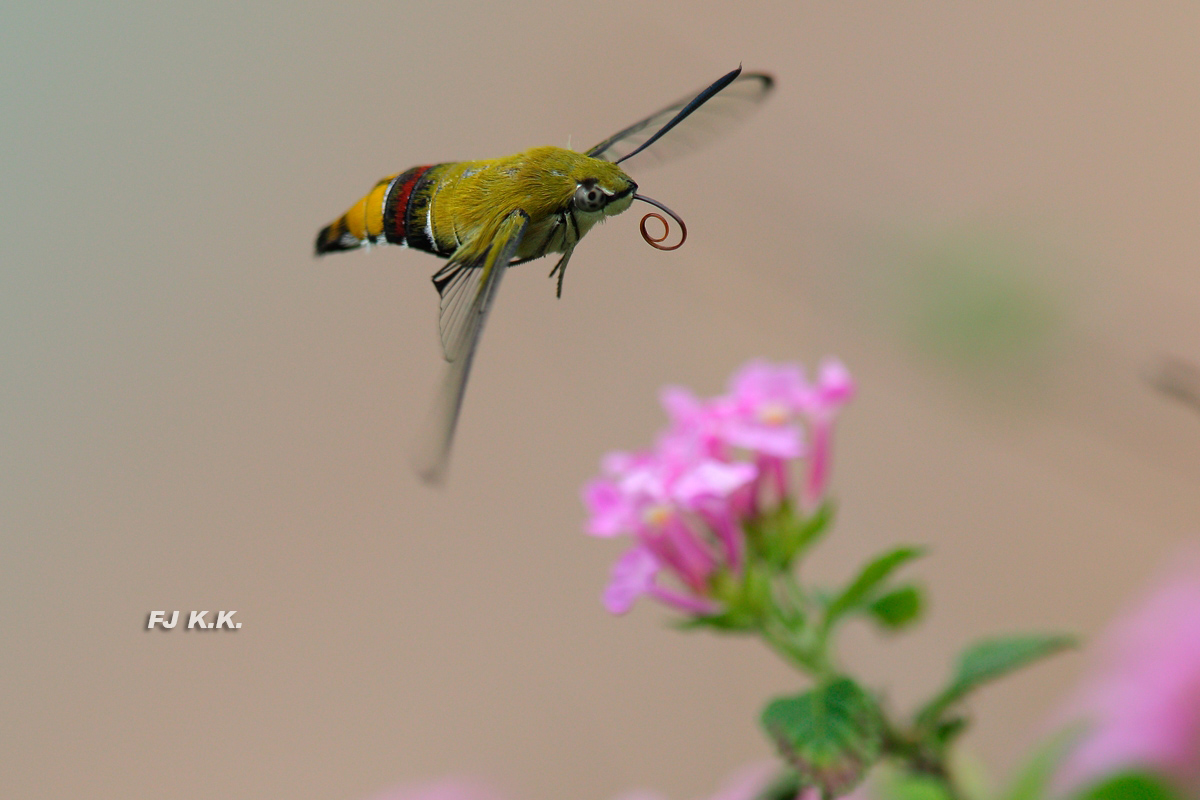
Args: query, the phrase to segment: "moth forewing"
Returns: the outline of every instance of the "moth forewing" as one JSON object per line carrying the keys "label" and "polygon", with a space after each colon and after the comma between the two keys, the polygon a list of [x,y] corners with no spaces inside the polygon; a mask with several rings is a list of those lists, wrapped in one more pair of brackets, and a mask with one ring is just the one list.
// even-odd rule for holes
{"label": "moth forewing", "polygon": [[[731,128],[755,110],[759,104],[769,96],[775,86],[773,77],[764,73],[741,73],[739,67],[700,92],[688,95],[615,134],[587,151],[590,156],[616,162],[623,161],[655,137],[660,137],[642,154],[642,164],[663,162],[699,148]],[[699,104],[688,107],[716,87],[715,93]]]}
{"label": "moth forewing", "polygon": [[[430,419],[418,444],[416,454],[418,472],[428,482],[439,483],[444,479],[450,448],[460,412],[472,362],[488,315],[502,279],[519,248],[529,223],[529,215],[517,209],[506,217],[482,260],[469,266],[462,265],[461,270],[467,277],[460,285],[470,290],[470,301],[464,303],[463,310],[454,317],[450,334],[456,357],[449,360],[439,393],[431,410]],[[459,290],[465,297],[468,292]]]}

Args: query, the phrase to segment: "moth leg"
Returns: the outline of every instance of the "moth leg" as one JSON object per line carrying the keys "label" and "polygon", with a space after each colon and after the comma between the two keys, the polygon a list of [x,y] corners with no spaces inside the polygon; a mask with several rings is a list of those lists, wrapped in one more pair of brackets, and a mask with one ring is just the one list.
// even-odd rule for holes
{"label": "moth leg", "polygon": [[571,248],[565,252],[550,273],[548,277],[553,277],[558,273],[556,297],[560,299],[562,294],[563,281],[566,268],[574,248]]}

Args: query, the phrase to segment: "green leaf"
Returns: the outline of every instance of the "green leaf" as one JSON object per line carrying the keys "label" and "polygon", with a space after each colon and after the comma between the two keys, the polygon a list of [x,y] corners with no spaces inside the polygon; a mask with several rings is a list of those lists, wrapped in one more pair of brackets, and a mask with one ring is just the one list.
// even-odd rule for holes
{"label": "green leaf", "polygon": [[796,521],[790,528],[788,532],[788,546],[787,551],[789,560],[804,553],[826,532],[834,516],[835,507],[832,501],[825,501],[811,516]]}
{"label": "green leaf", "polygon": [[952,796],[944,782],[927,776],[918,776],[906,774],[895,779],[882,788],[881,794],[891,800],[952,800]]}
{"label": "green leaf", "polygon": [[1183,800],[1183,796],[1158,776],[1148,773],[1135,771],[1122,773],[1088,789],[1078,796],[1076,800]]}
{"label": "green leaf", "polygon": [[759,629],[756,617],[737,612],[731,611],[720,614],[712,615],[697,615],[673,622],[674,627],[680,630],[693,630],[703,628],[707,628],[723,632],[734,633],[748,632]]}
{"label": "green leaf", "polygon": [[903,547],[882,554],[862,568],[858,576],[831,601],[826,611],[823,627],[826,631],[832,628],[838,619],[848,612],[861,606],[878,586],[898,568],[905,563],[924,554],[923,548]]}
{"label": "green leaf", "polygon": [[791,769],[786,769],[774,778],[766,786],[753,796],[752,800],[795,800],[803,787],[802,781],[797,773]]}
{"label": "green leaf", "polygon": [[922,591],[914,585],[906,585],[887,592],[872,600],[867,607],[868,612],[877,623],[888,630],[899,630],[917,621],[923,612],[924,601]]}
{"label": "green leaf", "polygon": [[969,720],[962,716],[954,716],[939,723],[933,732],[933,740],[940,749],[944,750],[955,739],[965,731],[969,724]]}
{"label": "green leaf", "polygon": [[1076,644],[1074,637],[1062,635],[1018,635],[980,641],[968,647],[961,655],[956,672],[949,685],[920,711],[917,717],[917,727],[932,728],[946,709],[980,686],[1018,669]]}
{"label": "green leaf", "polygon": [[798,695],[775,699],[764,710],[761,719],[764,728],[777,745],[782,755],[796,770],[806,784],[816,785],[829,794],[840,795],[850,791],[880,757],[883,737],[881,713],[873,698],[852,680],[840,677],[829,683]]}
{"label": "green leaf", "polygon": [[745,528],[752,552],[760,554],[767,563],[780,570],[786,570],[797,557],[803,555],[828,529],[833,518],[834,508],[832,502],[826,502],[810,515],[806,517],[797,514],[786,500],[778,506],[763,513],[757,518],[746,523]]}

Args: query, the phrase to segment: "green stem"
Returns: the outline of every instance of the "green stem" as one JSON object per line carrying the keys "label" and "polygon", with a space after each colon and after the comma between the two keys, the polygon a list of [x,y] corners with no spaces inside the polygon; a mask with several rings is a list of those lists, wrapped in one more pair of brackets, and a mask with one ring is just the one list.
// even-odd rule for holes
{"label": "green stem", "polygon": [[[803,611],[792,607],[792,603],[788,602],[788,608],[782,608],[777,598],[771,597],[771,607],[765,610],[759,620],[759,629],[763,637],[770,646],[804,673],[817,680],[828,678],[836,673],[822,638],[814,638],[812,626],[807,623]],[[795,591],[799,593],[799,586],[794,586]]]}
{"label": "green stem", "polygon": [[765,641],[779,654],[803,672],[816,678],[822,671],[818,661],[813,658],[811,653],[794,640],[793,632],[785,626],[779,624],[777,619],[772,618],[761,620],[759,629]]}
{"label": "green stem", "polygon": [[801,618],[807,616],[808,600],[797,580],[795,575],[792,571],[788,570],[782,574],[782,582],[791,607],[796,610]]}
{"label": "green stem", "polygon": [[954,780],[944,759],[944,754],[937,752],[924,745],[914,732],[902,732],[889,720],[883,717],[884,738],[883,747],[884,753],[898,760],[911,772],[932,778],[941,783],[947,794],[953,800],[964,800],[965,796]]}
{"label": "green stem", "polygon": [[[743,591],[760,599],[751,607],[756,629],[766,643],[787,662],[815,681],[822,682],[841,674],[830,651],[834,626],[820,613],[792,570],[764,559],[751,559],[746,570],[759,570],[761,592]],[[929,777],[941,784],[951,800],[964,800],[964,795],[951,776],[942,751],[931,745],[923,731],[902,729],[888,719],[883,717],[883,756],[897,761],[909,772]],[[822,800],[832,800],[832,795],[823,789]]]}

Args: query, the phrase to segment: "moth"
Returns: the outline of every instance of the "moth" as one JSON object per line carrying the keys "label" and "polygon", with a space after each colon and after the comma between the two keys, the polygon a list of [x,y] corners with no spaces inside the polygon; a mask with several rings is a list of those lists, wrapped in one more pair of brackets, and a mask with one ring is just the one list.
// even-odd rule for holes
{"label": "moth", "polygon": [[[582,152],[546,145],[502,158],[418,166],[380,180],[365,197],[317,234],[316,255],[387,244],[425,251],[447,261],[431,278],[440,297],[439,324],[442,348],[448,367],[418,459],[418,470],[427,481],[439,482],[444,475],[473,357],[499,286],[506,269],[553,253],[562,255],[549,276],[558,278],[557,293],[561,296],[563,276],[576,246],[596,223],[625,211],[638,199],[664,210],[679,224],[682,238],[673,247],[659,244],[669,236],[669,222],[653,211],[640,222],[643,238],[660,249],[674,249],[683,243],[687,231],[681,219],[661,203],[637,193],[638,186],[619,165],[642,152],[662,160],[701,144],[758,105],[773,90],[773,77],[762,73],[742,74],[740,66],[698,93],[685,97]],[[652,216],[664,225],[662,237],[651,237],[645,225]]]}

